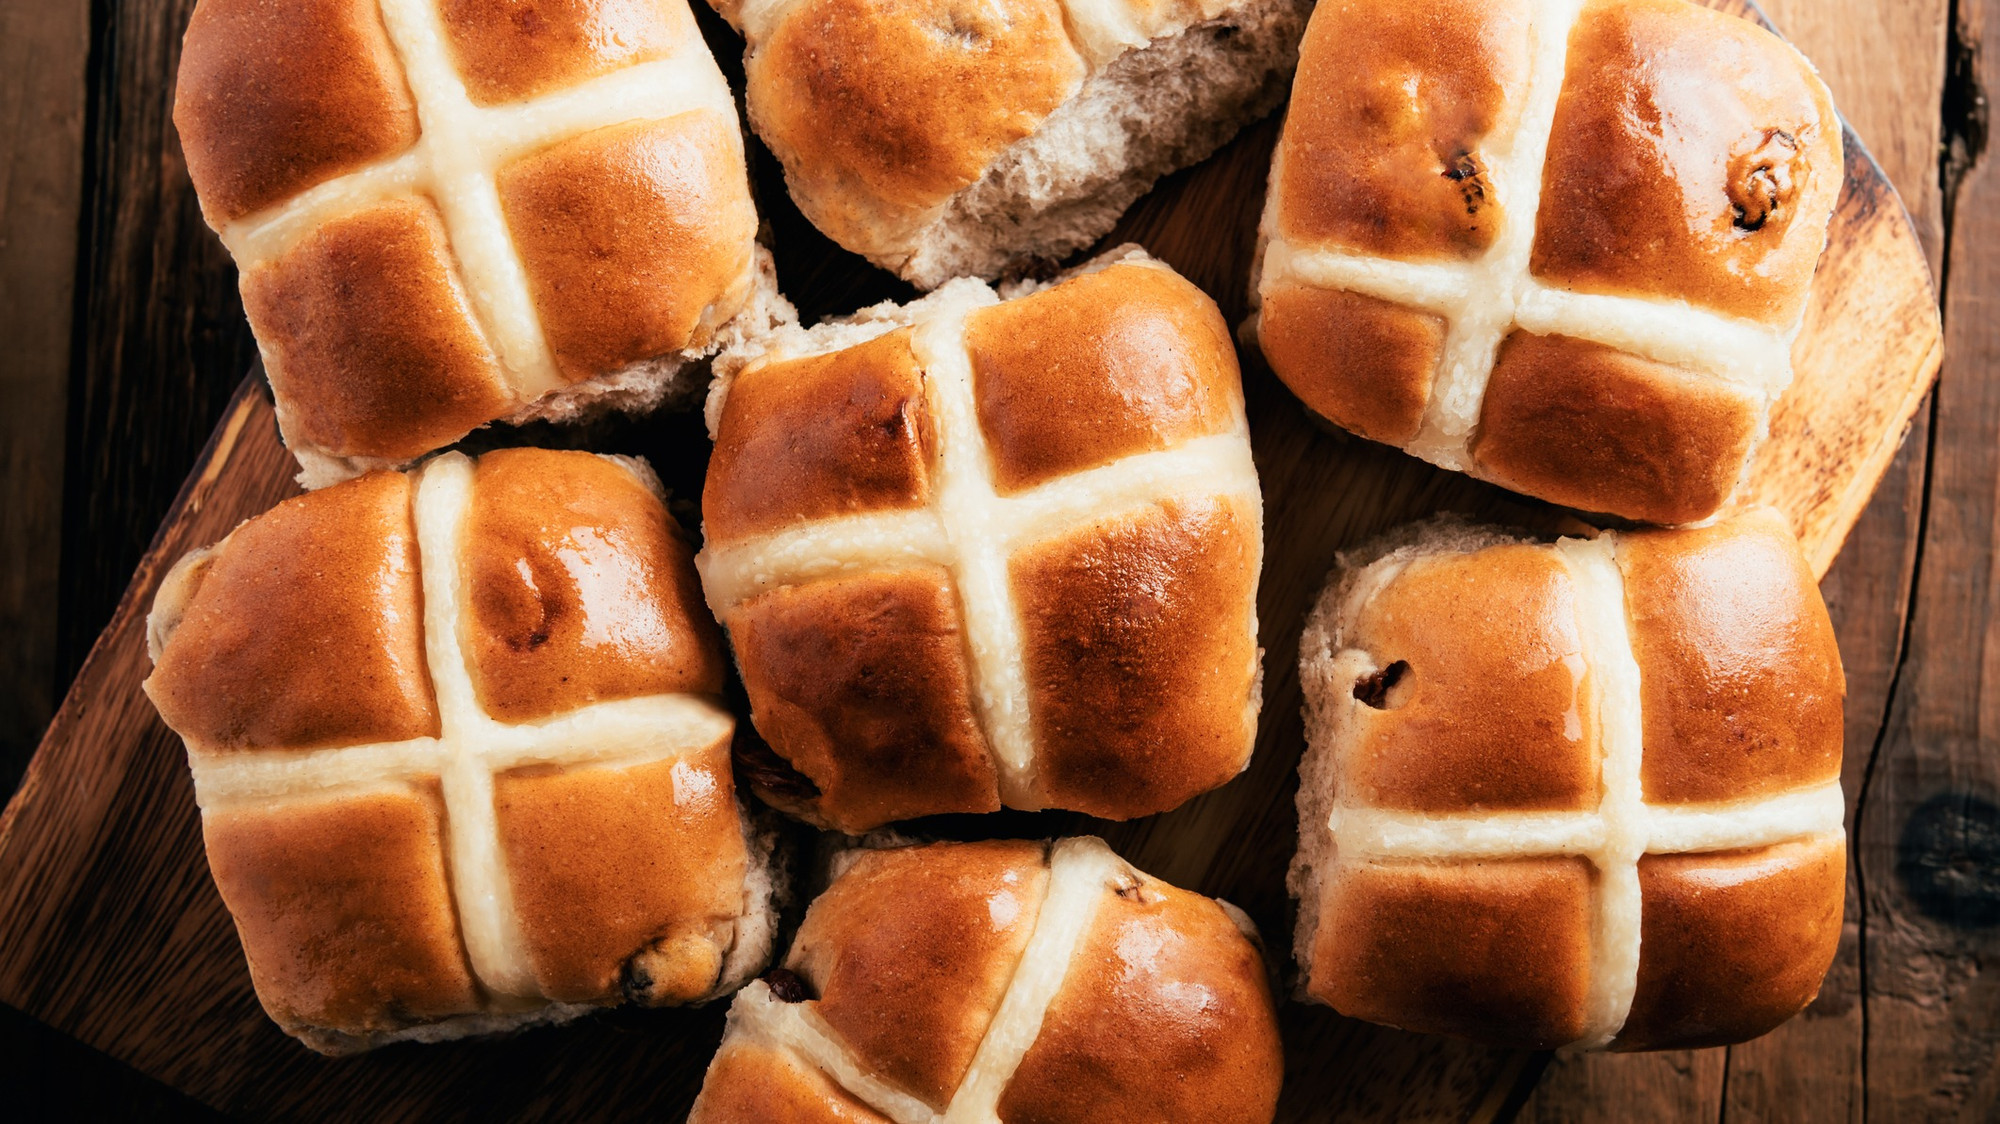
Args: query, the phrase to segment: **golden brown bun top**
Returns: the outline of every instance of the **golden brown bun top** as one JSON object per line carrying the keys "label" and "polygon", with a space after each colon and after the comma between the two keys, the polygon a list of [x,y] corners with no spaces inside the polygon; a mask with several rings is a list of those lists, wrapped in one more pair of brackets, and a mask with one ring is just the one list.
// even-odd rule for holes
{"label": "golden brown bun top", "polygon": [[1571,35],[1568,73],[1551,134],[1533,260],[1533,272],[1557,284],[1590,291],[1626,291],[1674,299],[1781,327],[1797,320],[1824,240],[1820,217],[1829,212],[1842,184],[1840,123],[1811,65],[1775,37],[1746,21],[1676,0],[1591,0]]}
{"label": "golden brown bun top", "polygon": [[1833,629],[1816,583],[1786,523],[1764,508],[1703,528],[1621,534],[1617,553],[1625,582],[1630,632],[1639,666],[1646,745],[1643,774],[1646,799],[1660,803],[1707,802],[1797,789],[1839,778],[1843,740],[1844,675]]}
{"label": "golden brown bun top", "polygon": [[[693,1117],[704,1124],[753,1124],[753,1110],[781,1095],[815,1120],[874,1120],[858,1110],[899,1096],[978,1119],[987,1103],[1004,1124],[1092,1124],[1103,1121],[1267,1124],[1272,1119],[1283,1066],[1275,1011],[1262,958],[1236,917],[1214,900],[1169,886],[1132,869],[1095,838],[1046,843],[999,841],[904,846],[861,853],[810,908],[784,972],[741,996]],[[800,1034],[818,1038],[824,1050],[880,1084],[840,1086],[845,1074],[819,1069],[831,1083],[803,1074],[790,1046]],[[905,1098],[897,1118],[913,1114]]]}
{"label": "golden brown bun top", "polygon": [[483,105],[523,99],[577,83],[618,68],[670,54],[681,42],[699,34],[690,11],[680,0],[441,0],[439,6],[447,36],[472,100]]}
{"label": "golden brown bun top", "polygon": [[434,736],[439,719],[423,652],[422,601],[409,481],[399,474],[377,473],[283,503],[243,525],[181,574],[192,584],[183,613],[145,686],[165,720],[193,746],[208,751],[314,747]]}
{"label": "golden brown bun top", "polygon": [[[1722,1045],[1762,1034],[1810,1002],[1838,944],[1844,887],[1840,664],[1826,612],[1787,524],[1759,508],[1698,528],[1617,532],[1541,545],[1445,520],[1406,531],[1357,559],[1326,592],[1302,643],[1311,751],[1302,769],[1301,848],[1292,883],[1302,900],[1299,951],[1307,995],[1353,1017],[1517,1048],[1669,1049]],[[1558,697],[1536,710],[1490,693],[1545,663],[1551,635],[1580,642],[1581,692],[1566,714]],[[1581,784],[1562,805],[1519,802],[1510,791],[1571,758],[1545,740],[1552,715],[1589,739]],[[1477,785],[1479,765],[1508,781]]]}
{"label": "golden brown bun top", "polygon": [[597,702],[650,694],[721,694],[722,674],[718,632],[701,599],[690,547],[657,497],[625,466],[587,453],[513,449],[486,454],[477,464],[473,500],[462,538],[468,619],[464,628],[475,683],[484,709],[504,721],[529,721]]}
{"label": "golden brown bun top", "polygon": [[[1005,495],[1120,459],[1240,427],[1243,411],[1240,372],[1225,324],[1211,298],[1176,273],[1156,263],[1127,260],[973,312],[966,320],[965,344],[971,360],[975,406],[999,494]],[[937,411],[907,328],[829,353],[754,361],[731,380],[718,424],[715,451],[703,491],[704,525],[711,544],[771,531],[807,520],[923,507],[931,500],[939,427]]]}
{"label": "golden brown bun top", "polygon": [[1373,806],[1443,812],[1466,807],[1545,810],[1590,807],[1599,792],[1596,701],[1589,684],[1571,575],[1560,557],[1542,546],[1507,543],[1473,553],[1417,558],[1364,604],[1345,639],[1348,646],[1369,654],[1378,670],[1370,683],[1356,688],[1355,740],[1348,749],[1346,775],[1352,798]]}
{"label": "golden brown bun top", "polygon": [[1212,301],[1166,267],[1121,250],[1050,287],[1004,301],[979,280],[961,279],[902,309],[885,305],[811,332],[787,332],[725,376],[711,400],[717,444],[704,485],[705,546],[698,560],[710,606],[728,629],[759,733],[788,769],[756,771],[752,785],[777,807],[849,834],[924,815],[1058,807],[1119,819],[1165,811],[1238,775],[1249,758],[1258,712],[1255,589],[1262,552],[1262,510],[1234,355]]}
{"label": "golden brown bun top", "polygon": [[972,314],[967,323],[966,340],[972,361],[979,422],[988,442],[998,489],[1003,495],[1134,454],[1168,448],[1190,438],[1230,429],[1242,412],[1240,374],[1227,327],[1213,301],[1177,273],[1145,265],[1119,264]]}
{"label": "golden brown bun top", "polygon": [[727,540],[773,530],[799,520],[921,507],[929,502],[935,423],[907,328],[836,352],[749,367],[732,382],[703,488],[703,514],[706,533],[713,540]]}
{"label": "golden brown bun top", "polygon": [[1258,950],[1214,900],[1144,877],[1104,899],[1031,1048],[997,1106],[1003,1124],[1050,1120],[1118,1124],[1195,1121],[1211,1124],[1267,1124],[1273,1117],[1282,1076],[1283,1055],[1266,969]]}
{"label": "golden brown bun top", "polygon": [[415,106],[382,23],[377,0],[201,0],[190,19],[178,77],[174,119],[205,216],[216,226],[273,205],[303,189],[411,147],[420,132]]}
{"label": "golden brown bun top", "polygon": [[1032,842],[988,841],[866,852],[812,906],[787,961],[818,997],[816,1010],[870,1070],[941,1109],[962,1080],[1033,930],[1047,889],[1046,847]]}
{"label": "golden brown bun top", "polygon": [[853,192],[895,207],[927,208],[973,182],[999,150],[1031,133],[1081,82],[1085,69],[1065,30],[1062,6],[1054,0],[798,0],[748,56],[746,94],[755,126],[786,165],[796,193],[822,198]]}
{"label": "golden brown bun top", "polygon": [[1528,0],[1421,0],[1391,4],[1330,0],[1317,7],[1306,31],[1279,157],[1286,167],[1278,207],[1286,237],[1311,242],[1325,241],[1391,256],[1471,256],[1490,246],[1497,231],[1500,205],[1491,184],[1487,140],[1511,141],[1525,93],[1531,51]]}
{"label": "golden brown bun top", "polygon": [[1326,0],[1313,11],[1274,164],[1255,283],[1258,341],[1275,374],[1312,410],[1336,424],[1443,466],[1554,503],[1640,522],[1691,524],[1725,509],[1791,375],[1790,351],[1844,175],[1840,122],[1810,62],[1757,23],[1682,0],[1429,0],[1392,4]]}
{"label": "golden brown bun top", "polygon": [[[163,589],[154,619],[176,598],[185,604],[162,644],[148,689],[168,723],[198,750],[314,747],[400,741],[439,734],[425,645],[426,602],[412,513],[412,477],[379,472],[287,501],[240,526],[206,556],[192,556]],[[658,498],[630,467],[586,453],[516,448],[481,457],[457,541],[459,632],[481,709],[500,721],[524,722],[604,701],[655,694],[719,695],[722,677],[719,635],[701,603],[689,549]]]}
{"label": "golden brown bun top", "polygon": [[204,212],[241,269],[245,308],[272,382],[281,429],[315,485],[373,467],[399,467],[492,421],[567,416],[599,396],[586,392],[545,403],[569,384],[618,375],[616,400],[635,407],[672,391],[747,306],[766,319],[789,319],[789,309],[760,272],[742,138],[733,96],[681,0],[200,0],[187,32],[174,115]]}

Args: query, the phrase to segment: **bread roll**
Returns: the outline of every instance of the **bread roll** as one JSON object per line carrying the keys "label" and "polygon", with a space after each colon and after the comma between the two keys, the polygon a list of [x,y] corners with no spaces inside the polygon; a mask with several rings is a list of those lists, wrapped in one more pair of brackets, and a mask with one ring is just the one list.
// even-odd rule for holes
{"label": "bread roll", "polygon": [[449,453],[407,476],[382,471],[283,503],[180,562],[164,581],[148,623],[154,670],[144,689],[187,746],[211,869],[237,927],[260,1000],[279,1026],[322,1053],[344,1054],[399,1040],[432,1041],[556,1021],[626,1000],[652,1005],[703,1001],[732,991],[767,961],[773,936],[770,842],[750,829],[734,794],[730,757],[734,720],[719,704],[723,665],[716,632],[700,606],[688,547],[668,517],[645,463],[569,452],[510,449],[474,461]]}
{"label": "bread roll", "polygon": [[1047,288],[1029,287],[1005,302],[980,281],[958,281],[909,306],[880,305],[847,321],[778,335],[767,347],[724,355],[709,407],[716,444],[703,495],[706,544],[697,560],[710,606],[728,629],[758,730],[774,751],[748,777],[766,801],[820,825],[857,833],[891,821],[937,813],[1056,807],[1119,819],[1161,812],[1232,778],[1248,764],[1259,706],[1255,590],[1262,549],[1261,506],[1233,349],[1214,303],[1171,270],[1128,247]]}
{"label": "bread roll", "polygon": [[494,420],[569,419],[604,408],[641,409],[697,392],[704,358],[726,342],[790,316],[756,236],[735,103],[683,0],[201,0],[189,21],[173,113],[204,214],[239,264],[243,299],[274,391],[280,425],[310,487],[412,460]]}
{"label": "bread roll", "polygon": [[849,852],[851,864],[813,904],[781,971],[744,988],[731,1008],[728,1025],[689,1124],[926,1124],[939,1120],[1058,1124],[1264,1124],[1272,1119],[1283,1070],[1276,1015],[1253,928],[1234,907],[1166,885],[1135,870],[1093,837],[1053,842],[989,841]]}
{"label": "bread roll", "polygon": [[1311,411],[1357,434],[1514,490],[1576,508],[1657,523],[1697,522],[1719,510],[1737,487],[1775,401],[1791,380],[1790,353],[1843,178],[1841,124],[1812,65],[1759,26],[1679,0],[1420,0],[1392,5],[1324,0],[1313,13],[1273,171],[1252,280],[1256,336],[1271,366]]}
{"label": "bread roll", "polygon": [[1177,0],[1157,4],[1118,0],[710,0],[746,38],[746,101],[752,125],[781,161],[800,210],[833,240],[928,290],[958,275],[991,278],[1034,259],[1058,260],[1097,241],[1159,176],[1201,160],[1282,99],[1310,0]]}
{"label": "bread roll", "polygon": [[1417,525],[1344,559],[1308,620],[1300,651],[1309,749],[1301,768],[1301,841],[1289,884],[1301,902],[1296,947],[1306,997],[1358,1018],[1515,1047],[1635,1050],[1722,1046],[1769,1032],[1815,996],[1840,938],[1845,862],[1840,766],[1844,677],[1827,612],[1787,526],[1763,509],[1698,529],[1612,533],[1548,544],[1447,519]]}

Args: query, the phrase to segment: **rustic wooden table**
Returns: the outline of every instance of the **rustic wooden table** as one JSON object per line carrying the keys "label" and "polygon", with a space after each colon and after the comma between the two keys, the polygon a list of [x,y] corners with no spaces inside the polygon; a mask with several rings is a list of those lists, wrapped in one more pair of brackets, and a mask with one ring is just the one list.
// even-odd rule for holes
{"label": "rustic wooden table", "polygon": [[[1984,76],[2000,64],[1997,0],[1765,0],[1766,11],[1820,65],[1846,115],[1897,185],[1915,219],[1945,304],[1946,354],[1942,380],[1826,582],[1850,678],[1847,778],[1856,861],[1840,958],[1815,1007],[1768,1038],[1729,1050],[1553,1061],[1520,1120],[1844,1119],[1994,1119],[2000,1107],[2000,917],[2000,759],[1989,746],[1986,644],[2000,542],[2000,190],[1988,158]],[[168,120],[171,77],[190,0],[7,0],[0,8],[0,504],[0,791],[11,790],[55,704],[102,626],[253,353],[225,254],[200,221]],[[159,1112],[189,1105],[10,1011],[0,1023],[0,1079],[39,1087],[42,1108],[81,1110],[133,1098]]]}

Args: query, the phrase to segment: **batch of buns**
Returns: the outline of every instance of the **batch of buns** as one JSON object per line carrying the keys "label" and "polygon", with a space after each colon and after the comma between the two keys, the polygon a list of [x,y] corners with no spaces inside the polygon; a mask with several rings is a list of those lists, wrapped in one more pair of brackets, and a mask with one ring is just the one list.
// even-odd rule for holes
{"label": "batch of buns", "polygon": [[[1812,1000],[1839,938],[1844,882],[1841,667],[1823,601],[1782,516],[1734,501],[1788,366],[1842,173],[1841,127],[1813,68],[1773,34],[1682,0],[934,0],[713,0],[746,43],[744,90],[729,88],[685,0],[200,0],[188,28],[174,114],[205,215],[234,254],[285,437],[309,489],[178,563],[152,607],[148,694],[187,746],[210,864],[264,1007],[283,1029],[327,1054],[558,1023],[607,1005],[733,1001],[696,1121],[1269,1121],[1284,1070],[1274,995],[1292,993],[1359,1019],[1513,1046],[1642,1049],[1728,1044],[1764,1033]],[[1018,280],[1091,247],[1159,176],[1205,158],[1247,123],[1284,106],[1240,338],[1321,421],[1580,513],[1560,539],[1438,516],[1341,555],[1304,631],[1295,968],[1280,971],[1245,914],[1138,872],[1096,839],[922,843],[890,826],[934,814],[1058,808],[1118,821],[1169,811],[1246,768],[1260,722],[1263,508],[1231,328],[1206,294],[1134,245]],[[828,236],[929,293],[805,327],[779,291],[747,175],[738,97],[802,211]],[[712,438],[696,548],[643,460],[536,448],[452,449],[477,428],[490,448],[521,422],[700,407]],[[816,869],[781,844],[787,815],[845,838]],[[731,654],[750,725],[730,710]]]}

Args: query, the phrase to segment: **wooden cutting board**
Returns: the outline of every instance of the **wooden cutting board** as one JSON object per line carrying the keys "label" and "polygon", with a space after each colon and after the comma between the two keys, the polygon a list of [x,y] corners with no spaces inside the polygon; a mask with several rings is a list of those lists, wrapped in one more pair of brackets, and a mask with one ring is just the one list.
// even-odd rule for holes
{"label": "wooden cutting board", "polygon": [[[622,1012],[506,1040],[398,1048],[336,1062],[313,1055],[278,1032],[257,1007],[229,919],[209,880],[183,751],[138,690],[147,670],[143,615],[172,561],[296,491],[260,374],[245,380],[63,705],[0,826],[0,998],[210,1105],[247,1118],[673,1120],[683,1116],[720,1034],[723,1010]],[[1144,870],[1245,906],[1283,958],[1291,923],[1282,878],[1294,842],[1293,773],[1302,745],[1295,657],[1300,618],[1339,549],[1391,525],[1444,509],[1549,526],[1560,513],[1374,445],[1317,429],[1266,369],[1246,355],[1246,392],[1267,506],[1267,561],[1259,599],[1266,655],[1265,714],[1254,764],[1239,780],[1170,814],[1123,825],[1060,814],[960,817],[924,825],[945,836],[1100,833]],[[1846,183],[1795,360],[1798,378],[1775,412],[1772,435],[1753,469],[1751,491],[1790,514],[1822,574],[1894,452],[1940,361],[1939,325],[1927,265],[1899,200],[1851,132]],[[1281,1120],[1493,1119],[1510,1113],[1531,1088],[1546,1058],[1396,1032],[1340,1018],[1320,1007],[1285,1007],[1288,1067]],[[1169,179],[1134,208],[1107,243],[1139,241],[1214,295],[1233,324],[1242,320],[1247,270],[1276,124],[1263,122],[1204,165]],[[768,155],[757,172],[785,287],[809,318],[910,292],[827,243],[789,207]],[[708,448],[696,418],[686,415],[604,426],[588,435],[592,448],[651,455],[678,497],[697,497]],[[737,48],[725,35],[717,43],[727,68]],[[1710,2],[1757,18],[1745,1]],[[574,442],[577,436],[543,431],[536,440]]]}

